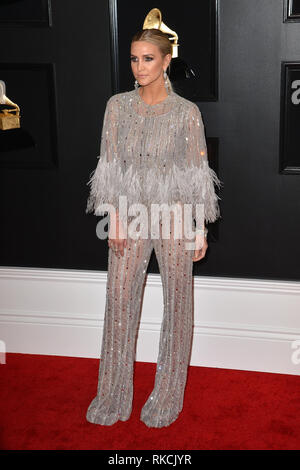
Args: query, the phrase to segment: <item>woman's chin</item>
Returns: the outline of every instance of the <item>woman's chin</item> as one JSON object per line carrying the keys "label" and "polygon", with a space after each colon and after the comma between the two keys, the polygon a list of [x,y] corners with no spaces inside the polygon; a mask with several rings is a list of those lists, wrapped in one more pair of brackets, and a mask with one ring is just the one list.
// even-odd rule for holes
{"label": "woman's chin", "polygon": [[145,78],[139,78],[137,79],[140,86],[146,86],[150,84],[152,82],[149,79]]}

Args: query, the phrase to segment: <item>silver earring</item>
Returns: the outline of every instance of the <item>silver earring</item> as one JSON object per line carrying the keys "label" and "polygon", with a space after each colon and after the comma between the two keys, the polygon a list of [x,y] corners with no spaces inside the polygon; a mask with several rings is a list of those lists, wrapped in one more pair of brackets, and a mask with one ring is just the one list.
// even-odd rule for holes
{"label": "silver earring", "polygon": [[136,90],[139,86],[139,84],[137,80],[135,80],[134,86]]}
{"label": "silver earring", "polygon": [[170,93],[169,81],[168,76],[165,70],[163,75],[164,77],[164,79],[165,87],[168,94]]}

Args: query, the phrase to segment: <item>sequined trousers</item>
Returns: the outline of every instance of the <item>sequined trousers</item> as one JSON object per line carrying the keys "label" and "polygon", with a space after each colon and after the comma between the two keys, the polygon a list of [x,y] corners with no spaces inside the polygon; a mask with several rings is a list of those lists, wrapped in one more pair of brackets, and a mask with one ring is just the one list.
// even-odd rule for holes
{"label": "sequined trousers", "polygon": [[177,239],[173,236],[171,224],[170,239],[162,238],[161,224],[158,238],[139,239],[127,238],[127,245],[124,249],[124,255],[116,254],[109,247],[105,314],[102,341],[97,394],[88,407],[86,417],[89,422],[104,425],[111,425],[119,420],[126,421],[131,416],[133,395],[133,369],[136,351],[136,343],[146,271],[153,248],[154,248],[162,280],[164,307],[160,336],[154,387],[141,410],[140,419],[149,427],[161,428],[169,425],[176,420],[183,407],[184,395],[191,350],[193,321],[193,293],[192,288],[193,250],[186,248],[185,237]]}

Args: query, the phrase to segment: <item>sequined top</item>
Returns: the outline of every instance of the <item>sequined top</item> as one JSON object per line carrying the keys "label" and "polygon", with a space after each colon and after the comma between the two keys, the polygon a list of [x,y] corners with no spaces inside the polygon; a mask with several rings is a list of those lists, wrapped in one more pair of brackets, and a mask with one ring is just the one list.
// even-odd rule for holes
{"label": "sequined top", "polygon": [[[214,183],[220,187],[222,183],[208,163],[206,142],[202,117],[197,105],[172,91],[168,95],[162,102],[152,105],[147,104],[140,95],[138,89],[113,95],[107,102],[103,123],[99,161],[88,182],[90,189],[86,212],[92,212],[96,215],[103,215],[107,210],[103,210],[101,204],[109,203],[118,208],[120,195],[126,196],[128,207],[135,203],[142,203],[150,210],[150,203],[173,204],[179,201],[185,204],[191,204],[193,219],[196,215],[195,208],[197,204],[203,204],[205,221],[213,222],[221,215],[218,203],[219,198],[215,192]],[[196,224],[196,229],[202,229],[203,225]]]}

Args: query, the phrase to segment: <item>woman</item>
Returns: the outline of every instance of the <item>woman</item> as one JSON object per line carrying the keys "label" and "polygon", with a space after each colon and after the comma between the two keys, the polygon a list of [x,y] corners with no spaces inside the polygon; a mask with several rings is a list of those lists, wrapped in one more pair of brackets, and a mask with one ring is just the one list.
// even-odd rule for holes
{"label": "woman", "polygon": [[187,236],[175,237],[176,218],[172,216],[169,238],[164,237],[162,231],[162,218],[160,213],[158,236],[134,237],[126,236],[126,220],[119,210],[110,212],[110,218],[107,293],[97,396],[92,401],[87,412],[87,421],[110,426],[119,420],[126,421],[131,416],[133,391],[133,368],[143,285],[150,256],[154,247],[162,279],[164,298],[164,310],[154,387],[142,409],[140,419],[149,427],[159,427],[167,426],[177,419],[182,407],[192,340],[192,263],[204,258],[208,245],[203,236],[204,220],[214,222],[220,215],[217,196],[214,189],[214,183],[221,184],[217,176],[209,166],[202,118],[197,106],[174,92],[166,73],[172,57],[172,47],[167,35],[156,29],[147,29],[139,32],[133,37],[131,45],[131,68],[136,81],[134,90],[114,95],[108,101],[104,118],[99,162],[90,181],[91,190],[86,211],[102,216],[106,211],[101,204],[110,203],[114,208],[118,208],[119,196],[126,196],[128,207],[135,203],[143,204],[149,211],[140,224],[142,228],[149,223],[150,204],[191,204],[193,220],[196,216],[196,203],[204,208],[204,218],[197,217],[196,226],[195,250],[188,249]]}

